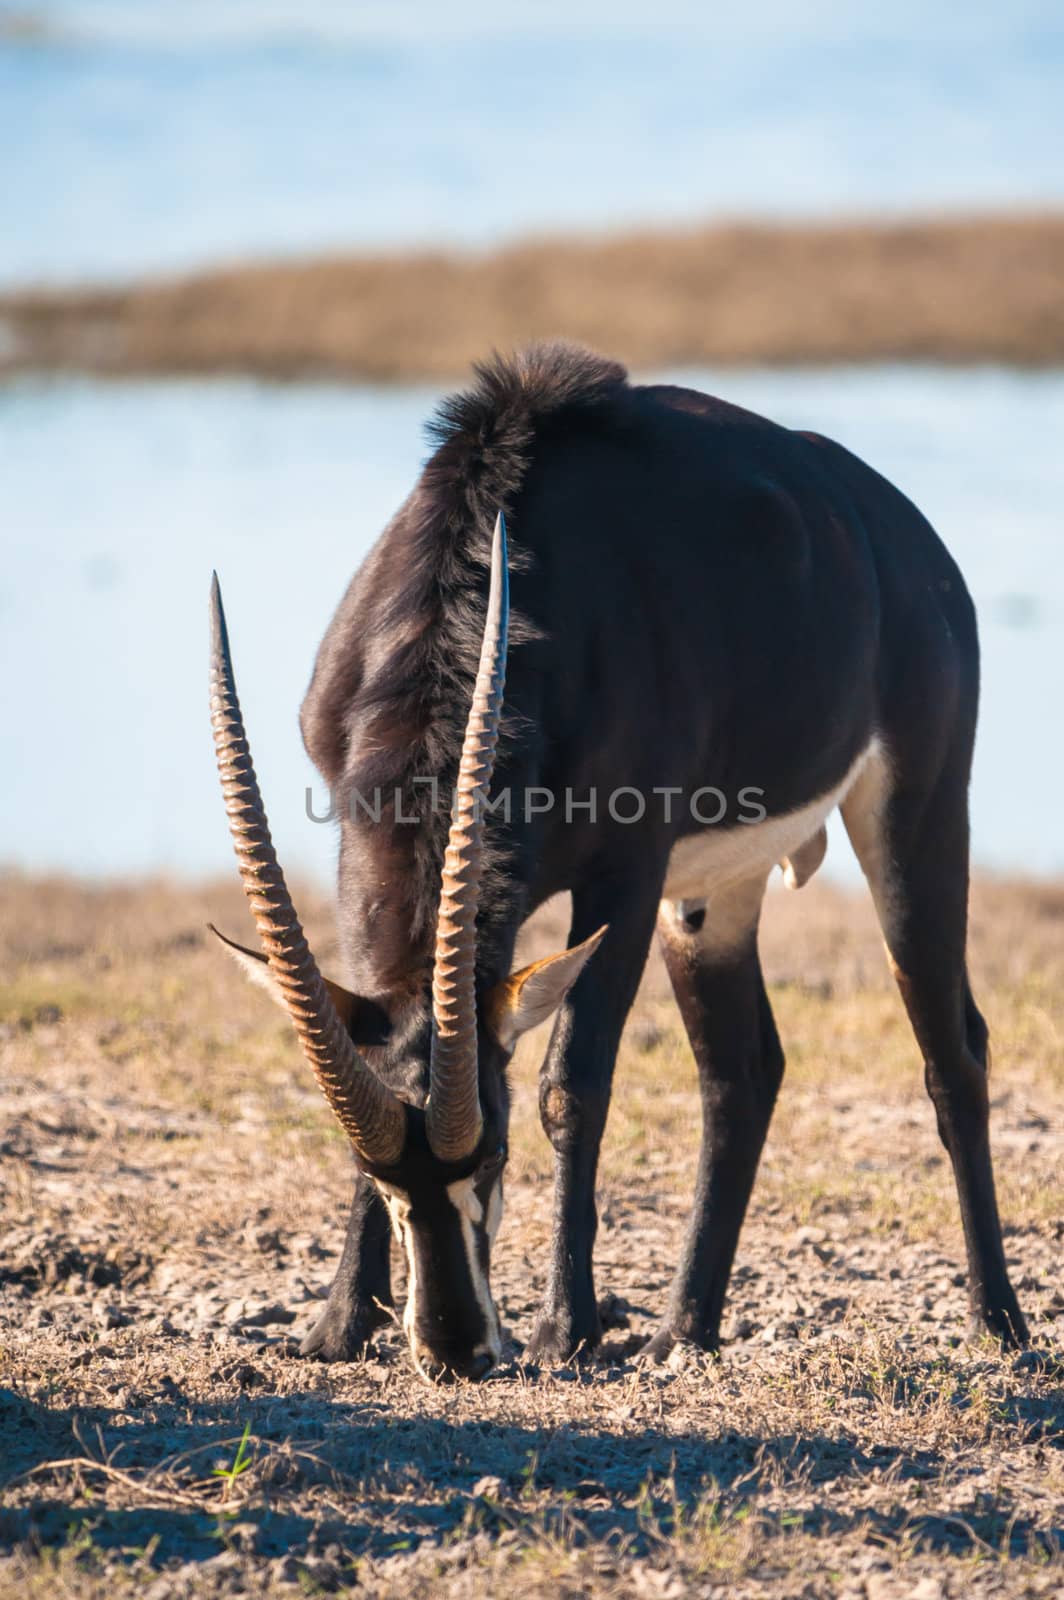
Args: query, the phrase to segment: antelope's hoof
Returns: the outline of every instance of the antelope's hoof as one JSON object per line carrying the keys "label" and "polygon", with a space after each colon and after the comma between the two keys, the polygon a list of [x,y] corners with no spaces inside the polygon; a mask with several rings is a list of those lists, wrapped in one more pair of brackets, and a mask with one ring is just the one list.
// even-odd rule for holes
{"label": "antelope's hoof", "polygon": [[638,1364],[655,1365],[682,1365],[686,1356],[716,1356],[719,1352],[719,1342],[699,1339],[677,1333],[667,1325],[659,1329],[638,1352],[635,1358]]}
{"label": "antelope's hoof", "polygon": [[331,1362],[356,1360],[365,1355],[376,1333],[390,1321],[388,1314],[375,1305],[335,1306],[330,1300],[321,1316],[300,1344],[299,1351],[300,1356]]}
{"label": "antelope's hoof", "polygon": [[1030,1344],[1030,1336],[1025,1319],[1014,1296],[1009,1292],[998,1305],[972,1307],[962,1343],[973,1350],[986,1345],[987,1341],[993,1341],[1004,1355],[1026,1349]]}
{"label": "antelope's hoof", "polygon": [[668,1359],[672,1352],[681,1342],[668,1327],[663,1327],[650,1337],[637,1353],[635,1359],[639,1364],[652,1365],[660,1365]]}
{"label": "antelope's hoof", "polygon": [[581,1328],[574,1317],[565,1313],[542,1312],[523,1355],[526,1361],[547,1368],[565,1365],[574,1359],[581,1360],[590,1356],[599,1342],[601,1331],[597,1311],[589,1327]]}

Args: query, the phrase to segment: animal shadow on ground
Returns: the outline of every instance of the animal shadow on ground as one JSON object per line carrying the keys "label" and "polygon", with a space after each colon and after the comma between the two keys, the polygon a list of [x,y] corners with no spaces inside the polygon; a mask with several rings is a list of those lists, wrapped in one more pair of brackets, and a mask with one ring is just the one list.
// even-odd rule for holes
{"label": "animal shadow on ground", "polygon": [[[383,1402],[344,1402],[313,1391],[220,1404],[198,1402],[174,1387],[143,1422],[109,1408],[49,1408],[0,1388],[0,1435],[5,1443],[0,1479],[10,1509],[0,1511],[0,1551],[69,1547],[84,1539],[122,1561],[203,1562],[232,1547],[258,1559],[331,1553],[342,1563],[426,1547],[441,1549],[463,1532],[558,1534],[573,1546],[599,1542],[630,1555],[644,1553],[710,1506],[730,1516],[754,1514],[765,1536],[797,1530],[834,1539],[856,1530],[873,1539],[916,1538],[927,1549],[956,1556],[985,1544],[1019,1554],[1036,1544],[1050,1553],[1064,1542],[1064,1520],[1048,1529],[1022,1517],[1007,1521],[990,1498],[977,1496],[975,1516],[914,1515],[905,1505],[877,1511],[844,1494],[874,1474],[897,1481],[934,1480],[947,1460],[938,1449],[862,1445],[843,1435],[672,1432],[650,1426],[624,1433],[570,1423],[551,1428],[504,1423],[396,1417]],[[1064,1420],[1064,1390],[1054,1389],[1034,1401],[1017,1396],[1007,1420],[1054,1443]],[[814,1509],[773,1511],[771,1490],[805,1485]],[[248,1470],[227,1480],[246,1424]]]}

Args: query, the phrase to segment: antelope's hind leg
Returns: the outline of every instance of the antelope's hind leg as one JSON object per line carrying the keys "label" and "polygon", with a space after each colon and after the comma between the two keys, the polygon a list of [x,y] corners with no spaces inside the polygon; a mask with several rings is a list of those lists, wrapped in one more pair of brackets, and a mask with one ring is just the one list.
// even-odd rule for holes
{"label": "antelope's hind leg", "polygon": [[374,1333],[391,1319],[392,1296],[389,1259],[391,1224],[384,1204],[370,1179],[358,1173],[343,1250],[325,1309],[300,1346],[300,1354],[328,1361],[352,1360],[364,1353]]}
{"label": "antelope's hind leg", "polygon": [[680,1340],[711,1351],[718,1347],[721,1315],[737,1243],[784,1068],[784,1058],[764,984],[757,946],[757,928],[765,880],[760,877],[735,887],[705,908],[703,902],[662,902],[657,921],[660,944],[698,1068],[703,1112],[703,1135],[698,1168],[695,1203],[664,1322],[642,1353],[644,1359],[662,1360]]}
{"label": "antelope's hind leg", "polygon": [[934,1106],[940,1138],[950,1158],[957,1187],[968,1260],[971,1335],[994,1334],[1006,1348],[1028,1343],[1028,1330],[1008,1277],[994,1185],[989,1139],[988,1030],[971,994],[966,967],[969,828],[967,794],[972,728],[958,727],[929,789],[912,780],[913,760],[892,778],[885,757],[871,759],[842,806],[844,820],[873,895],[894,975],[924,1060],[926,1088]]}

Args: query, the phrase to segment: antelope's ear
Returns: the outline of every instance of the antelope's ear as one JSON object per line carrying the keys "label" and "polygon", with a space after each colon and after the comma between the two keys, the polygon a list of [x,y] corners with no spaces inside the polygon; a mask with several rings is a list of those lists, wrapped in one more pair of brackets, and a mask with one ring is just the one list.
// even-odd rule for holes
{"label": "antelope's ear", "polygon": [[[224,935],[212,924],[208,923],[208,927],[250,979],[269,993],[272,999],[287,1012],[286,1004],[265,955],[260,952],[246,948]],[[341,986],[327,979],[323,980],[334,1006],[343,1023],[349,1028],[354,1008],[355,997]]]}
{"label": "antelope's ear", "polygon": [[605,925],[578,946],[531,964],[495,986],[487,1000],[487,1022],[498,1041],[509,1051],[519,1036],[549,1018],[562,1003],[608,930]]}

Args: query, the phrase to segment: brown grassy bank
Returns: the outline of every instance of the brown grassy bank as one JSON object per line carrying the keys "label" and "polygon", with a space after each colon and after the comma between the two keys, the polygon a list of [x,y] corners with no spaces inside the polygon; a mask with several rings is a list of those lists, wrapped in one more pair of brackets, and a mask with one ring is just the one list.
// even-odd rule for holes
{"label": "brown grassy bank", "polygon": [[[22,1600],[253,1595],[482,1596],[849,1600],[952,1600],[1059,1595],[1064,1529],[1064,1388],[1058,1375],[956,1343],[964,1322],[961,1234],[950,1176],[868,903],[821,884],[771,898],[765,917],[765,967],[789,1063],[730,1292],[721,1362],[687,1359],[647,1372],[630,1355],[662,1307],[691,1193],[698,1101],[693,1066],[655,956],[624,1040],[604,1156],[596,1259],[600,1291],[615,1291],[627,1321],[588,1368],[538,1371],[520,1360],[545,1279],[551,1161],[534,1109],[542,1033],[526,1040],[518,1061],[507,1211],[492,1268],[508,1342],[500,1371],[483,1386],[431,1390],[414,1377],[399,1331],[386,1331],[368,1361],[325,1367],[294,1358],[292,1341],[314,1320],[337,1260],[350,1181],[348,1157],[280,1016],[203,938],[207,914],[237,933],[248,923],[238,887],[93,889],[68,882],[0,878],[0,1597]],[[1052,1348],[1064,1326],[1064,885],[977,884],[973,912],[973,978],[994,1031],[993,1129],[1008,1258],[1037,1341]],[[303,896],[309,929],[327,967],[335,954],[329,906]],[[530,955],[557,938],[559,914],[550,907],[525,940]]]}
{"label": "brown grassy bank", "polygon": [[75,370],[114,375],[245,372],[274,377],[392,380],[453,378],[480,352],[560,335],[592,344],[640,367],[697,364],[864,362],[895,359],[1039,366],[1064,362],[1064,215],[838,225],[728,225],[681,233],[651,232],[596,239],[557,239],[519,244],[482,256],[418,254],[238,266],[124,288],[14,293],[0,298],[0,370]]}

